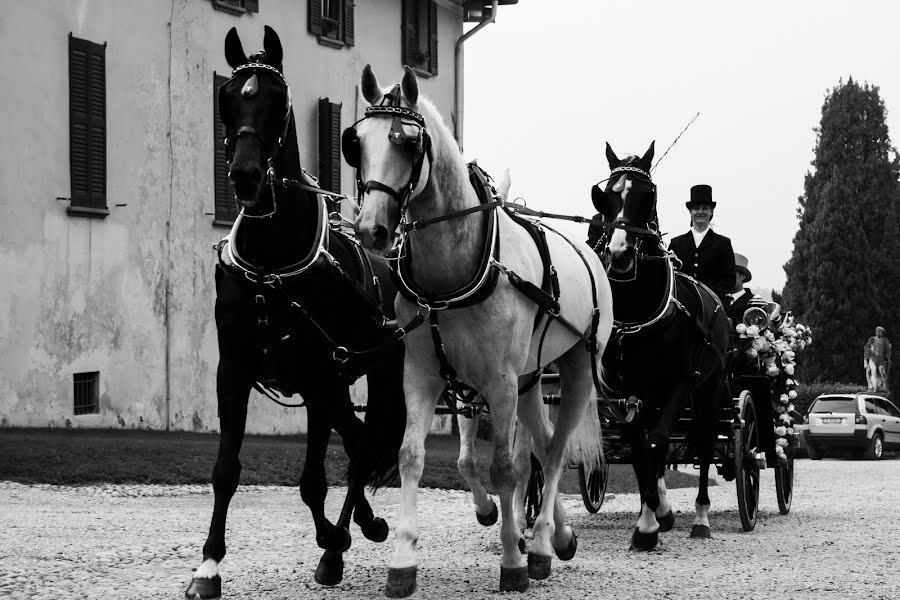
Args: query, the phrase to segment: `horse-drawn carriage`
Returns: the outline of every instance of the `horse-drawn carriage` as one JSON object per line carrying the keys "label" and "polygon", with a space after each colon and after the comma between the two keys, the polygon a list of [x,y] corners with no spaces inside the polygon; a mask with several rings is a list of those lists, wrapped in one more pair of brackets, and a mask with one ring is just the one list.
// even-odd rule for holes
{"label": "horse-drawn carriage", "polygon": [[[776,435],[781,422],[790,423],[779,416],[787,413],[790,405],[781,401],[783,378],[768,373],[764,359],[748,360],[747,352],[753,345],[752,339],[734,332],[728,363],[728,386],[734,402],[719,408],[713,460],[721,477],[726,481],[735,481],[740,519],[745,531],[752,531],[757,523],[760,487],[760,470],[774,468],[776,496],[780,514],[785,515],[790,511],[793,491],[795,435],[786,431],[780,436]],[[597,410],[602,424],[604,447],[604,464],[591,466],[577,465],[579,486],[585,509],[592,514],[599,511],[605,499],[610,464],[632,464],[631,450],[625,427],[632,417],[620,410],[627,405],[627,400],[601,397],[597,401]],[[697,450],[690,436],[692,418],[691,406],[685,406],[671,433],[666,464],[698,466]],[[768,330],[778,336],[780,321],[778,304],[757,302],[745,312],[744,329],[755,326],[764,338]],[[543,477],[538,460],[533,460],[526,495],[526,513],[529,523],[540,508]],[[554,372],[542,375],[545,404],[552,408],[561,401],[558,391],[559,377]],[[777,443],[778,439],[785,439],[787,443]]]}

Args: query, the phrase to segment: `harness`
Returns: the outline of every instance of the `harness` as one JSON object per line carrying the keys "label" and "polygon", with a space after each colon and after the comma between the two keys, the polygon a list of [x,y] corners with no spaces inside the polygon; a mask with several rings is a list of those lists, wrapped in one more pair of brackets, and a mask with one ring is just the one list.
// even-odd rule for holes
{"label": "harness", "polygon": [[[594,360],[593,372],[595,385],[600,389],[599,375],[596,371],[596,356],[600,349],[595,336],[599,325],[599,310],[596,299],[596,282],[586,258],[576,246],[558,232],[542,223],[518,216],[504,206],[491,185],[489,176],[476,163],[470,163],[468,167],[472,184],[480,201],[479,206],[426,220],[404,223],[401,227],[401,240],[398,247],[399,259],[391,264],[391,275],[399,293],[421,307],[429,307],[432,338],[440,368],[440,374],[447,384],[441,398],[454,413],[459,405],[468,407],[474,404],[479,391],[458,379],[457,373],[448,360],[440,334],[438,313],[442,310],[465,308],[479,303],[491,295],[497,284],[501,272],[506,276],[511,285],[539,307],[534,326],[536,330],[542,318],[547,317],[538,347],[538,362],[539,366],[544,338],[552,322],[557,321],[585,343]],[[482,211],[486,212],[487,223],[480,267],[470,281],[455,290],[434,295],[416,285],[409,272],[412,258],[407,249],[409,232],[419,230],[436,223]],[[551,260],[545,229],[552,231],[570,243],[583,261],[591,280],[593,308],[590,334],[586,335],[560,314],[560,289],[556,270]],[[542,261],[544,276],[541,288],[524,279],[500,261],[499,219],[494,210],[501,207],[516,224],[525,229],[535,243]],[[536,384],[543,369],[539,368],[518,392],[522,394]]]}

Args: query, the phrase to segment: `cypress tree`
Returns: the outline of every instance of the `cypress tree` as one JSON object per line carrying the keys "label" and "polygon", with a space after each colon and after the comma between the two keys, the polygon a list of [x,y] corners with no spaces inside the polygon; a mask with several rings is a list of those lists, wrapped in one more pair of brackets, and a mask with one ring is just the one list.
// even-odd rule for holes
{"label": "cypress tree", "polygon": [[841,82],[826,96],[817,133],[813,173],[806,173],[803,197],[799,197],[799,228],[795,236],[793,253],[785,268],[787,278],[783,294],[786,308],[791,309],[800,321],[812,325],[815,342],[801,358],[802,378],[863,382],[862,345],[880,323],[900,341],[900,317],[895,310],[897,287],[900,282],[900,170],[896,151],[891,145],[885,120],[886,110],[876,86],[860,85],[851,78],[845,83]]}

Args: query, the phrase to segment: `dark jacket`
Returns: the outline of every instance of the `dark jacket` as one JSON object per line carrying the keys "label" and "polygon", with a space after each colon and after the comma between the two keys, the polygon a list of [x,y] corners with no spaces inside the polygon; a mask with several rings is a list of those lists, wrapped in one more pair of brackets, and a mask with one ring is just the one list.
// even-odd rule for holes
{"label": "dark jacket", "polygon": [[717,294],[726,306],[728,301],[727,294],[733,288],[735,280],[735,264],[732,246],[729,238],[718,234],[710,228],[701,243],[699,249],[695,247],[693,236],[691,231],[672,239],[669,246],[682,263],[682,272],[691,276],[708,286]]}
{"label": "dark jacket", "polygon": [[748,288],[743,288],[743,294],[735,298],[727,308],[726,314],[732,321],[735,326],[742,321],[743,313],[752,305],[761,306],[765,306],[765,301],[758,297]]}

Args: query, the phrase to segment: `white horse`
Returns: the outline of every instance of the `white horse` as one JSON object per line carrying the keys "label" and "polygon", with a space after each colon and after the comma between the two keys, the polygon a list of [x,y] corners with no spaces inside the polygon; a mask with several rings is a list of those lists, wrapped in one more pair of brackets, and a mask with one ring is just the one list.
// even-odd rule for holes
{"label": "white horse", "polygon": [[[573,557],[578,543],[557,497],[558,483],[565,465],[568,442],[594,397],[593,389],[599,382],[599,361],[613,325],[610,287],[598,257],[583,243],[571,240],[544,225],[552,270],[545,267],[537,245],[529,233],[494,202],[482,204],[470,183],[466,165],[450,132],[432,103],[419,95],[416,75],[407,67],[400,84],[382,91],[370,66],[363,69],[361,90],[370,105],[363,120],[344,133],[343,147],[348,163],[356,167],[362,205],[355,229],[366,247],[385,254],[392,248],[398,225],[402,230],[398,278],[415,300],[399,297],[395,304],[399,320],[428,312],[432,327],[413,330],[405,338],[404,388],[408,410],[405,436],[400,453],[401,492],[395,551],[391,560],[385,592],[390,597],[404,597],[416,590],[417,489],[424,465],[424,441],[440,395],[476,390],[489,402],[495,444],[490,478],[500,498],[502,523],[501,591],[524,591],[530,578],[548,578],[553,551],[563,560]],[[543,506],[534,526],[527,562],[520,549],[521,527],[514,514],[513,495],[518,469],[514,459],[513,434],[516,417],[534,440],[534,451],[544,470]],[[544,410],[539,384],[519,397],[518,386],[528,380],[528,375],[553,360],[560,370],[562,402],[555,429]],[[540,288],[546,276],[559,280],[558,313],[552,318],[539,308],[532,284]]]}

